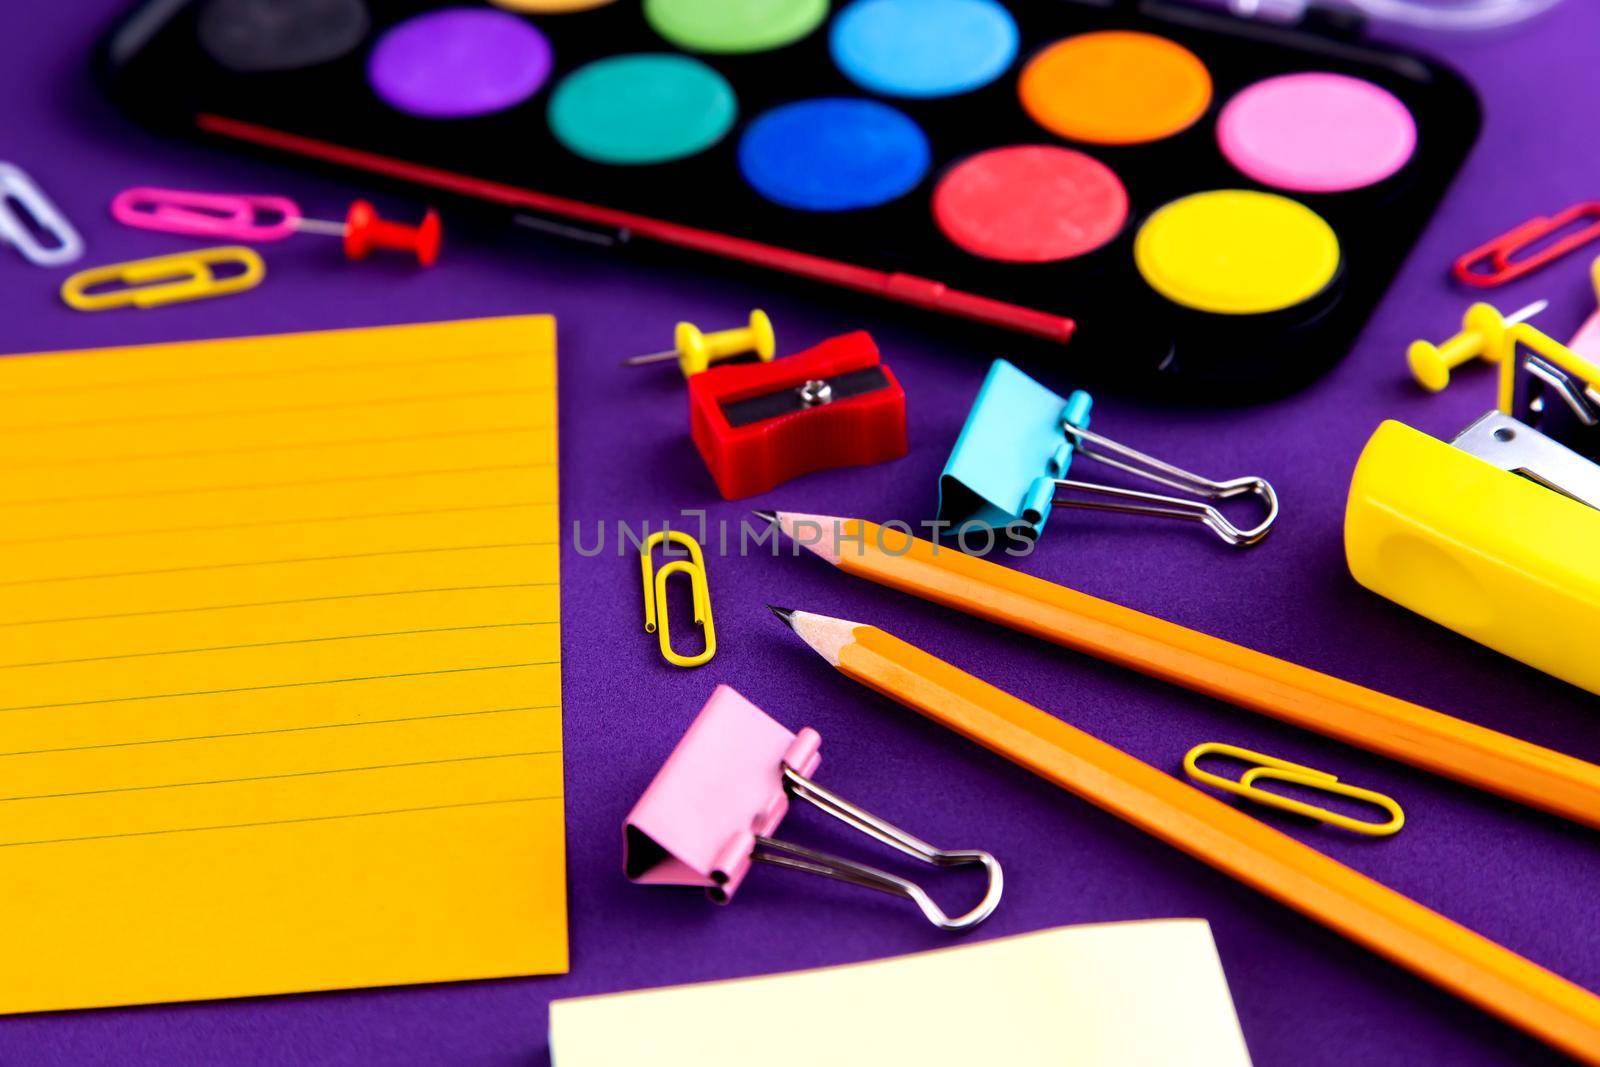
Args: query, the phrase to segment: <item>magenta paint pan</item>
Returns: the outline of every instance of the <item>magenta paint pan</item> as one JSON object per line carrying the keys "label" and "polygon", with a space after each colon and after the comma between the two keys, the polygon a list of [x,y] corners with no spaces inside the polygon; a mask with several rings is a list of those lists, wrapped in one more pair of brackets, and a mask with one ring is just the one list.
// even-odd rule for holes
{"label": "magenta paint pan", "polygon": [[1243,89],[1224,106],[1217,120],[1217,142],[1224,156],[1243,174],[1265,185],[1286,191],[1328,193],[1349,191],[1373,185],[1397,173],[1414,155],[1418,130],[1409,109],[1392,93],[1364,79],[1334,73],[1308,72],[1268,78]]}

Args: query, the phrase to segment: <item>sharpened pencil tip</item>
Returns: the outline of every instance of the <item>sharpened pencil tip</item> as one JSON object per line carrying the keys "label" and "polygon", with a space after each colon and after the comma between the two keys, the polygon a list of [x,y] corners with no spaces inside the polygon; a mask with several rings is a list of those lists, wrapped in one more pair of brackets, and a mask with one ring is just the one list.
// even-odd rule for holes
{"label": "sharpened pencil tip", "polygon": [[793,617],[796,613],[794,609],[790,609],[769,604],[766,605],[771,612],[788,626],[792,629],[794,628]]}
{"label": "sharpened pencil tip", "polygon": [[771,524],[776,524],[777,520],[777,512],[770,510],[753,510],[754,514]]}

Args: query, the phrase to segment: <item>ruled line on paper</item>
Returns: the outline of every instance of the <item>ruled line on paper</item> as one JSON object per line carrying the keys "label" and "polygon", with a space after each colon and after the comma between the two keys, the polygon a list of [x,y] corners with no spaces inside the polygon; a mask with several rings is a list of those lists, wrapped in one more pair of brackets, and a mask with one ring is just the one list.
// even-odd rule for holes
{"label": "ruled line on paper", "polygon": [[40,498],[0,501],[0,508],[36,507],[124,499],[147,499],[152,497],[196,495],[207,493],[245,492],[389,480],[416,479],[521,470],[551,469],[557,465],[552,460],[526,463],[485,465],[462,468],[423,469],[350,475],[291,481],[211,485],[49,498]]}
{"label": "ruled line on paper", "polygon": [[471,399],[504,398],[510,396],[528,396],[553,393],[552,386],[477,390],[454,393],[439,393],[353,400],[327,404],[308,404],[261,408],[213,409],[177,414],[173,413],[65,422],[33,424],[0,427],[0,437],[48,430],[79,429],[96,426],[132,425],[143,423],[175,422],[263,415],[295,414],[319,411],[325,412]]}
{"label": "ruled line on paper", "polygon": [[323,636],[194,648],[169,649],[29,662],[7,663],[0,662],[0,671],[6,670],[154,657],[209,653],[369,639],[415,636],[424,634],[475,631],[554,625],[560,624],[557,620],[528,620],[505,623],[490,623],[393,631]]}
{"label": "ruled line on paper", "polygon": [[382,810],[244,823],[191,827],[15,842],[0,842],[0,848],[12,848],[173,834],[254,828],[406,814],[445,810],[564,799],[562,794],[543,795]]}
{"label": "ruled line on paper", "polygon": [[0,623],[0,628],[97,621],[174,614],[190,614],[217,611],[281,606],[372,598],[528,588],[551,588],[559,586],[559,581],[547,581],[431,588],[403,589],[309,597],[301,597],[279,600],[221,604],[80,616],[32,619]]}
{"label": "ruled line on paper", "polygon": [[514,501],[501,503],[380,513],[357,513],[322,517],[312,516],[199,526],[88,532],[34,537],[0,541],[0,547],[42,543],[56,544],[68,540],[150,537],[172,534],[205,533],[259,528],[271,526],[304,526],[375,519],[406,518],[522,508],[557,507],[556,501]]}
{"label": "ruled line on paper", "polygon": [[335,439],[233,448],[188,450],[164,453],[122,454],[40,460],[27,463],[0,463],[0,474],[23,470],[58,467],[63,468],[101,464],[106,465],[234,455],[267,454],[368,445],[440,440],[468,437],[527,433],[549,428],[548,424],[526,424],[524,425],[464,429],[421,434]]}
{"label": "ruled line on paper", "polygon": [[0,758],[17,757],[125,748],[270,735],[422,722],[437,720],[547,710],[561,710],[561,703],[450,712],[385,719],[359,720],[247,731],[105,743],[43,749],[0,751]]}
{"label": "ruled line on paper", "polygon": [[46,794],[8,796],[0,795],[0,803],[6,803],[61,799],[173,789],[238,784],[354,773],[381,771],[516,758],[561,755],[562,749],[511,752],[342,768],[323,769],[224,779],[185,781]]}
{"label": "ruled line on paper", "polygon": [[229,569],[258,566],[274,566],[420,554],[460,552],[554,546],[560,543],[556,540],[477,545],[429,547],[334,555],[241,561],[185,567],[165,568],[148,570],[60,576],[0,581],[0,587],[11,587],[75,581],[90,581],[94,580]]}
{"label": "ruled line on paper", "polygon": [[560,659],[452,668],[415,672],[401,672],[359,677],[324,679],[199,691],[136,695],[68,702],[0,707],[0,713],[166,699],[352,683],[497,670],[559,665]]}
{"label": "ruled line on paper", "polygon": [[433,366],[461,366],[477,363],[525,360],[525,356],[516,352],[488,352],[463,356],[428,357],[423,359],[341,363],[297,366],[293,368],[160,378],[153,377],[39,388],[7,389],[7,399],[33,396],[62,395],[111,390],[124,390],[147,387],[215,383],[271,381],[336,372],[423,368]]}

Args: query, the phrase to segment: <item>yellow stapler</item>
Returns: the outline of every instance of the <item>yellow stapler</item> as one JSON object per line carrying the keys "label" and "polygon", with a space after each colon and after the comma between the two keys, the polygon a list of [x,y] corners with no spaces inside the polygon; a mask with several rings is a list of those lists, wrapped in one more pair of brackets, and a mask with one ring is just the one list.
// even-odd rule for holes
{"label": "yellow stapler", "polygon": [[1393,420],[1381,425],[1364,449],[1354,472],[1343,533],[1349,570],[1361,585],[1483,644],[1590,691],[1600,694],[1600,463],[1600,369],[1527,324],[1506,330],[1500,362],[1499,404],[1446,443]]}

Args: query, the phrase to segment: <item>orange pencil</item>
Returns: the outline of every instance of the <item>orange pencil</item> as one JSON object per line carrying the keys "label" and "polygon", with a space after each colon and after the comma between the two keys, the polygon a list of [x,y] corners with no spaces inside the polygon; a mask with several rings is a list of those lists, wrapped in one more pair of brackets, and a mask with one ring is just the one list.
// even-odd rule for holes
{"label": "orange pencil", "polygon": [[773,608],[774,612],[837,670],[1263,893],[1539,1039],[1589,1064],[1600,1065],[1600,997],[1145,763],[877,628],[804,612]]}
{"label": "orange pencil", "polygon": [[1600,828],[1600,766],[1254,650],[863,520],[790,513],[759,512],[800,544],[843,571],[1232,703],[1593,828]]}

